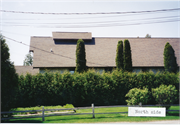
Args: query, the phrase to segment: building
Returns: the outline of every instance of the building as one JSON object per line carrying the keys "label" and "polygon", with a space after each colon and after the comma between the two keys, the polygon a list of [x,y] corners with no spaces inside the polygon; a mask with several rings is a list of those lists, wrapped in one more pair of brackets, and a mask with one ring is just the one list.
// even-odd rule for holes
{"label": "building", "polygon": [[30,52],[34,52],[33,63],[33,69],[39,69],[39,72],[44,72],[46,69],[52,71],[58,71],[62,73],[66,71],[74,72],[76,65],[76,45],[78,39],[83,39],[85,43],[86,59],[86,64],[88,68],[93,68],[98,71],[107,70],[109,71],[116,67],[115,59],[116,55],[116,50],[118,41],[121,40],[128,39],[130,43],[132,56],[133,70],[135,72],[151,70],[155,72],[164,70],[164,65],[163,54],[165,45],[168,41],[171,44],[175,51],[175,54],[177,61],[179,67],[180,62],[179,59],[180,38],[140,38],[116,37],[118,38],[110,37],[92,37],[92,34],[88,32],[53,32],[51,37],[41,37],[35,36],[31,37],[30,46]]}
{"label": "building", "polygon": [[33,75],[37,74],[38,72],[39,74],[39,69],[38,68],[34,68],[31,66],[15,66],[16,73],[20,75],[27,75],[25,74],[29,73]]}

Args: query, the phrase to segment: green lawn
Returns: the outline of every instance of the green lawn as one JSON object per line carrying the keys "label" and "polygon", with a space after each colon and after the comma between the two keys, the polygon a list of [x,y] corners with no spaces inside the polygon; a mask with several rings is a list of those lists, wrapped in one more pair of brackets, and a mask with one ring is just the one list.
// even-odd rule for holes
{"label": "green lawn", "polygon": [[[17,119],[12,119],[7,123],[90,123],[107,122],[136,122],[147,121],[164,120],[172,120],[179,119],[179,112],[170,112],[166,114],[166,117],[128,117],[128,115],[127,113],[121,114],[96,114],[94,119],[93,117],[92,119],[92,115],[77,115],[59,116],[55,116],[45,117],[45,121],[42,121],[42,118],[35,118]],[[125,107],[117,107],[115,108],[95,108],[95,113],[114,112],[127,112],[129,108]],[[79,109],[81,110],[77,110],[77,113],[92,113],[92,109]],[[172,110],[179,110],[179,106],[173,106],[169,109]]]}

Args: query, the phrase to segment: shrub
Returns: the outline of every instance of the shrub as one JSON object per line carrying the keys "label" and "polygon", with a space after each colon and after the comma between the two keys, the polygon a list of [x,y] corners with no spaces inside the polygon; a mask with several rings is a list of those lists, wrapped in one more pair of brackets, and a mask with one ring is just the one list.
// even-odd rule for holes
{"label": "shrub", "polygon": [[85,48],[84,41],[81,39],[80,38],[77,42],[76,53],[76,66],[75,71],[81,73],[85,71],[86,71],[86,57]]}
{"label": "shrub", "polygon": [[152,88],[156,88],[162,84],[168,85],[172,84],[172,85],[176,86],[176,90],[179,91],[179,76],[178,74],[166,72],[167,73],[157,73],[155,74],[152,72],[139,73],[125,72],[121,70],[115,70],[111,73],[104,72],[103,74],[99,74],[92,70],[82,73],[77,73],[71,74],[67,72],[63,74],[57,73],[49,73],[47,72],[43,74],[32,75],[28,74],[25,76],[19,76],[19,93],[18,100],[19,98],[18,104],[22,107],[42,105],[46,106],[49,105],[59,105],[72,104],[76,107],[77,106],[90,106],[92,102],[96,105],[122,105],[127,104],[125,95],[129,92],[130,89],[135,88],[143,89],[143,86],[149,90],[149,95],[148,104],[156,104],[154,97],[150,93]]}
{"label": "shrub", "polygon": [[175,53],[174,55],[174,50],[171,45],[167,42],[164,49],[164,63],[165,71],[171,72],[175,72],[173,73],[177,72],[178,66],[176,60]]}
{"label": "shrub", "polygon": [[74,96],[73,100],[73,104],[77,106],[84,106],[85,100],[85,95],[86,97],[84,86],[85,88],[84,83],[86,83],[86,79],[84,75],[85,74],[74,73],[76,74],[73,74],[74,79],[73,86],[73,96]]}
{"label": "shrub", "polygon": [[118,70],[121,69],[123,69],[123,42],[122,41],[118,41],[118,43],[116,53],[116,66]]}
{"label": "shrub", "polygon": [[131,49],[130,44],[128,40],[124,40],[124,46],[123,50],[124,58],[124,64],[123,62],[124,66],[124,70],[131,72],[132,70],[132,62],[131,53]]}
{"label": "shrub", "polygon": [[[166,104],[173,104],[178,98],[178,93],[175,87],[176,86],[171,85],[167,86],[168,85],[161,85],[157,88],[152,88],[152,94],[158,104],[163,104],[161,105]],[[168,109],[170,106],[165,107]]]}
{"label": "shrub", "polygon": [[142,104],[146,104],[148,100],[149,96],[148,93],[148,89],[146,88],[142,89],[134,88],[130,90],[126,95],[127,98],[128,96],[128,100],[126,100],[127,104],[130,105],[138,105],[141,101]]}

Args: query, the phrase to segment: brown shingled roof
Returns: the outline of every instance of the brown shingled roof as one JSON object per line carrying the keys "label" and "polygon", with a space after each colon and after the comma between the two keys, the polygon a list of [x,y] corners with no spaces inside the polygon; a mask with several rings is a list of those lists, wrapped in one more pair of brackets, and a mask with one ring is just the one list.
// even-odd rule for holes
{"label": "brown shingled roof", "polygon": [[[179,58],[180,38],[95,38],[93,39],[95,40],[90,43],[85,43],[86,57],[87,63],[86,63],[88,67],[115,67],[115,60],[117,44],[119,40],[121,40],[128,39],[130,43],[132,53],[132,57],[133,67],[162,67],[164,66],[163,59],[163,53],[165,44],[168,42],[171,44],[175,51],[175,57],[176,55],[178,66],[179,64]],[[49,37],[31,37],[31,46],[34,46],[40,48],[49,52],[49,53],[33,48],[29,49],[34,51],[33,66],[34,67],[75,67],[76,65],[75,61],[76,59],[75,52],[76,54],[76,44],[55,44],[53,38]],[[52,52],[50,52],[51,50],[52,48]]]}
{"label": "brown shingled roof", "polygon": [[17,73],[20,75],[27,75],[25,74],[29,73],[33,75],[37,74],[38,72],[39,74],[39,69],[38,68],[34,69],[33,68],[32,66],[15,66],[16,72]]}

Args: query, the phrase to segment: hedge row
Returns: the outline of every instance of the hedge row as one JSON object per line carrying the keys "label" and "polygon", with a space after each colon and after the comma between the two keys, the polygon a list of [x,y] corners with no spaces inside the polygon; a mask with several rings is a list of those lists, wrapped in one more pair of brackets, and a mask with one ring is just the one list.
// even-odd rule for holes
{"label": "hedge row", "polygon": [[[172,73],[158,73],[154,74],[153,72],[138,73],[134,73],[119,71],[116,70],[111,73],[106,73],[100,74],[95,72],[91,70],[84,73],[77,73],[71,74],[67,72],[63,74],[57,73],[49,73],[47,72],[43,74],[32,75],[28,74],[25,76],[19,76],[19,92],[17,98],[18,106],[24,107],[42,105],[59,105],[72,104],[75,106],[90,106],[92,102],[96,105],[110,105],[123,104],[127,104],[125,100],[126,100],[125,96],[131,88],[141,88],[145,87],[149,89],[158,87],[162,84],[167,85],[175,85],[177,90],[179,90],[179,75]],[[151,95],[148,104],[155,104],[154,100]]]}

